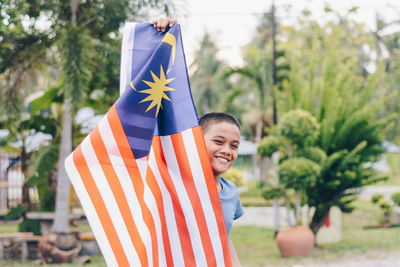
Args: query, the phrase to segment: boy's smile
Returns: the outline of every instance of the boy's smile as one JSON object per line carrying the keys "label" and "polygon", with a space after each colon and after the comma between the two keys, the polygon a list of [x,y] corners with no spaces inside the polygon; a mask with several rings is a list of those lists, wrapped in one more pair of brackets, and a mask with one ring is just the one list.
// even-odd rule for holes
{"label": "boy's smile", "polygon": [[210,161],[215,179],[218,181],[220,175],[228,170],[234,163],[237,158],[238,154],[239,143],[240,135],[240,131],[238,127],[234,124],[226,122],[215,122],[209,126],[204,135]]}

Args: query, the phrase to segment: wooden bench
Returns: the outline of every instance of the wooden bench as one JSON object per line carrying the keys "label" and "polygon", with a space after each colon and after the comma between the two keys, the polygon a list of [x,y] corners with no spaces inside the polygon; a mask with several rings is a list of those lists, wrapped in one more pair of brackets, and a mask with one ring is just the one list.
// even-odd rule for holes
{"label": "wooden bench", "polygon": [[[55,213],[53,212],[29,212],[26,214],[28,219],[36,219],[40,222],[42,235],[46,235],[51,233],[51,229],[55,215]],[[69,219],[72,220],[77,220],[79,219],[83,216],[79,214],[69,214]]]}
{"label": "wooden bench", "polygon": [[28,248],[28,244],[31,243],[38,243],[41,237],[42,236],[34,236],[32,232],[19,232],[15,233],[0,233],[0,260],[4,260],[4,243],[8,241],[12,241],[21,245],[21,261],[26,261],[28,258],[29,253]]}

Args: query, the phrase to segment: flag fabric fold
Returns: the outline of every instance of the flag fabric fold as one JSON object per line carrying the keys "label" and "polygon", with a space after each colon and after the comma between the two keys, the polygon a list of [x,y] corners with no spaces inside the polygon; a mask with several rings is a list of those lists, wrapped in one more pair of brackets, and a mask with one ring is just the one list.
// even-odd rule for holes
{"label": "flag fabric fold", "polygon": [[191,95],[179,25],[175,25],[164,33],[159,32],[150,24],[127,23],[124,29],[121,53],[120,97],[96,127],[66,160],[65,164],[68,174],[84,210],[108,266],[231,266],[226,231],[222,211],[203,136]]}

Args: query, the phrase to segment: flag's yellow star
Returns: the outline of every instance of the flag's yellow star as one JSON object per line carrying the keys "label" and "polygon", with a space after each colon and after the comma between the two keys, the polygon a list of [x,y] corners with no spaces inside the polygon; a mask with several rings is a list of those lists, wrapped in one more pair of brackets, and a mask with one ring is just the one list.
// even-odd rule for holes
{"label": "flag's yellow star", "polygon": [[175,89],[165,86],[176,78],[166,79],[166,77],[162,66],[161,64],[160,71],[160,77],[157,77],[151,70],[151,74],[154,82],[148,81],[143,80],[143,82],[147,84],[150,88],[138,92],[149,94],[148,96],[139,102],[140,103],[150,101],[152,101],[148,107],[146,111],[146,112],[156,106],[156,115],[157,117],[160,107],[162,108],[162,102],[161,104],[162,99],[168,99],[166,100],[170,101],[172,100],[164,93],[167,91],[171,91],[175,90]]}

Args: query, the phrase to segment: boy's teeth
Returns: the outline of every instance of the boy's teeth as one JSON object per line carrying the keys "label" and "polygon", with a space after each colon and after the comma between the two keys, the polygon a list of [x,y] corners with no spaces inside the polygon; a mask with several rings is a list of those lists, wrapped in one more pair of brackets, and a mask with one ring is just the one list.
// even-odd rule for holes
{"label": "boy's teeth", "polygon": [[228,162],[228,159],[220,157],[217,157],[217,159],[222,160],[226,162]]}

